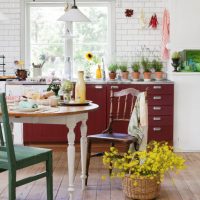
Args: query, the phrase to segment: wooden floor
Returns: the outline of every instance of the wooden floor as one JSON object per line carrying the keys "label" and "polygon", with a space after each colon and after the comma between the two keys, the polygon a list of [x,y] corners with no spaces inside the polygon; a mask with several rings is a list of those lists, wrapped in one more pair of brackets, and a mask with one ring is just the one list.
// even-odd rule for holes
{"label": "wooden floor", "polygon": [[[185,153],[181,155],[183,155],[187,161],[187,169],[177,175],[170,174],[166,174],[165,180],[162,184],[161,194],[158,200],[200,200],[200,153]],[[107,174],[107,171],[102,164],[102,158],[92,158],[91,163],[90,170],[90,174],[87,188],[83,193],[81,190],[80,171],[80,153],[76,153],[75,176],[75,187],[76,191],[74,195],[75,196],[74,200],[121,200],[126,199],[122,192],[120,180],[110,180],[109,177],[106,181],[102,181],[101,176]],[[68,182],[67,169],[67,164],[66,153],[65,148],[54,148],[53,157],[54,169],[53,173],[54,183],[54,200],[67,200],[68,198],[67,186]],[[40,180],[17,188],[17,200],[46,200],[46,196],[45,179]],[[5,173],[0,173],[0,200],[8,200],[8,190],[7,186],[8,182],[7,176],[7,172],[3,172]],[[17,175],[18,179],[35,173],[40,171],[44,168],[44,164],[41,164],[18,171]]]}

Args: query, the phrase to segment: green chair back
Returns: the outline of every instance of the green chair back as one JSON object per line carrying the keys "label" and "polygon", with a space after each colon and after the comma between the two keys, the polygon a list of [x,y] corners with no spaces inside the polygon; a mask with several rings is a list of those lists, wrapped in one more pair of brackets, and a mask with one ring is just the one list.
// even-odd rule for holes
{"label": "green chair back", "polygon": [[[8,160],[9,166],[10,169],[15,168],[15,165],[16,161],[14,149],[13,143],[12,132],[10,126],[8,111],[6,102],[5,93],[0,93],[0,105],[1,105],[2,127],[2,129],[0,125],[0,136],[1,144],[0,151],[6,151],[7,153]],[[2,130],[3,127],[3,132]],[[3,136],[4,133],[4,138]],[[4,140],[5,138],[5,142]]]}

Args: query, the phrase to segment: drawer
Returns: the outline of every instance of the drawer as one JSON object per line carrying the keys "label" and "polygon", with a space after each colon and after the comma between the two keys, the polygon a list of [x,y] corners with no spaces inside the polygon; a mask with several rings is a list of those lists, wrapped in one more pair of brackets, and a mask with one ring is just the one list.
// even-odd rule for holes
{"label": "drawer", "polygon": [[149,126],[148,131],[148,141],[154,140],[159,141],[168,141],[172,143],[173,139],[173,127],[171,126]]}
{"label": "drawer", "polygon": [[173,95],[165,95],[159,94],[161,95],[148,95],[148,105],[173,105],[173,101],[174,101]]}
{"label": "drawer", "polygon": [[148,115],[173,115],[173,106],[165,106],[159,105],[161,106],[154,105],[156,106],[148,106]]}
{"label": "drawer", "polygon": [[152,115],[148,116],[149,127],[150,126],[172,126],[173,124],[173,115],[171,116],[153,116],[155,115],[151,116]]}
{"label": "drawer", "polygon": [[153,85],[149,85],[147,86],[148,88],[148,94],[173,94],[174,90],[174,85],[172,84],[164,84],[166,85],[162,84],[157,84]]}

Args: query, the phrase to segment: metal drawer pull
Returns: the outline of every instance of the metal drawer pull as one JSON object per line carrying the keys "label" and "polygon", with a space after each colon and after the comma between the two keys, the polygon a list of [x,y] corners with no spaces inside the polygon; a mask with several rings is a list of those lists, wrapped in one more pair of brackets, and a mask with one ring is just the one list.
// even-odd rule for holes
{"label": "metal drawer pull", "polygon": [[119,89],[119,86],[111,86],[111,89]]}
{"label": "metal drawer pull", "polygon": [[161,117],[153,117],[153,120],[156,121],[160,121],[161,119]]}
{"label": "metal drawer pull", "polygon": [[161,110],[161,107],[159,106],[155,106],[154,105],[153,110]]}
{"label": "metal drawer pull", "polygon": [[162,86],[153,86],[153,89],[162,89]]}
{"label": "metal drawer pull", "polygon": [[163,98],[160,96],[154,96],[153,99],[156,100],[161,100]]}
{"label": "metal drawer pull", "polygon": [[161,131],[161,128],[160,127],[157,127],[153,128],[153,130],[154,132],[159,131]]}
{"label": "metal drawer pull", "polygon": [[95,89],[102,89],[104,87],[101,85],[95,85]]}

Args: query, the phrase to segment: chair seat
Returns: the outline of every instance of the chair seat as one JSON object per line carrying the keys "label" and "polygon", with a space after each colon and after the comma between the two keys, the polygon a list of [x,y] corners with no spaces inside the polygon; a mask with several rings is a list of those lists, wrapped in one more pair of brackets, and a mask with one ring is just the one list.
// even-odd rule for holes
{"label": "chair seat", "polygon": [[102,141],[106,141],[111,142],[109,141],[115,142],[119,142],[130,143],[138,141],[136,140],[138,139],[134,137],[127,134],[119,133],[111,133],[113,134],[107,133],[103,133],[101,134],[89,135],[88,138],[90,140],[100,141],[98,142]]}
{"label": "chair seat", "polygon": [[[38,148],[33,147],[21,146],[15,145],[14,148],[16,160],[16,168],[18,169],[26,167],[37,163],[40,162],[47,160],[48,157],[52,150],[48,149]],[[8,163],[7,153],[2,151],[0,151],[0,168],[5,169],[7,169]]]}

